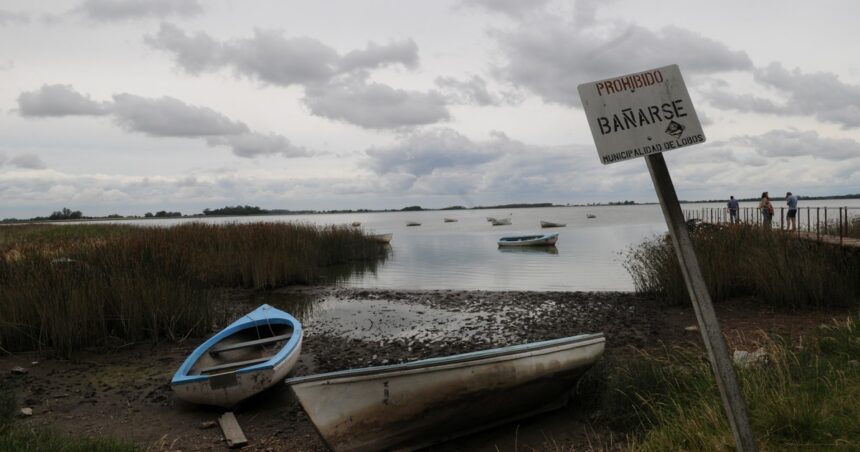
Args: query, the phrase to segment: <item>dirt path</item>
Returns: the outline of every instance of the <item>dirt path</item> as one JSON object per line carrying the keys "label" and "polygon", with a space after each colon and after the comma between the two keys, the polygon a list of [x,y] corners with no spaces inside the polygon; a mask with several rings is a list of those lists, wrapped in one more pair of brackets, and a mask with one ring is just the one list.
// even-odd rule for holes
{"label": "dirt path", "polygon": [[[629,347],[700,346],[700,333],[686,329],[696,322],[691,308],[662,308],[652,300],[627,293],[495,292],[466,291],[378,291],[320,288],[300,288],[265,294],[265,299],[277,299],[280,307],[287,308],[297,299],[318,307],[337,306],[337,315],[312,314],[307,322],[302,359],[293,374],[298,375],[399,362],[600,331],[607,335],[607,354],[629,353]],[[173,373],[201,339],[190,339],[185,344],[137,345],[119,349],[85,352],[70,361],[23,354],[0,359],[0,384],[17,388],[20,406],[32,407],[34,415],[18,423],[47,426],[80,435],[107,436],[127,439],[156,450],[227,450],[218,426],[206,428],[222,411],[188,404],[176,399],[168,385]],[[325,445],[284,384],[243,403],[234,411],[251,444],[244,450],[326,451]],[[593,444],[596,437],[605,442],[605,432],[596,433],[572,407],[438,446],[434,450],[522,450]],[[847,311],[779,312],[744,299],[716,306],[731,348],[753,350],[762,330],[800,336],[835,318],[845,318]],[[12,374],[11,369],[16,366],[27,368],[27,374]]]}

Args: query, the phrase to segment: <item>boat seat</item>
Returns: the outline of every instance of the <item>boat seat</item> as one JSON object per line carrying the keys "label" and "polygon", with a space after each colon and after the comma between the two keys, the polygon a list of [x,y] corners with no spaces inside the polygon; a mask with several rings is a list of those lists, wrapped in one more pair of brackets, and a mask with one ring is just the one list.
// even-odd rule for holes
{"label": "boat seat", "polygon": [[256,340],[226,345],[219,347],[217,347],[209,351],[209,354],[214,356],[219,353],[227,351],[257,346],[261,346],[269,344],[288,339],[292,336],[291,332],[290,334],[279,335]]}
{"label": "boat seat", "polygon": [[267,361],[273,357],[271,356],[255,359],[245,361],[235,362],[214,366],[202,369],[200,371],[201,374],[228,369],[248,366],[262,363]]}

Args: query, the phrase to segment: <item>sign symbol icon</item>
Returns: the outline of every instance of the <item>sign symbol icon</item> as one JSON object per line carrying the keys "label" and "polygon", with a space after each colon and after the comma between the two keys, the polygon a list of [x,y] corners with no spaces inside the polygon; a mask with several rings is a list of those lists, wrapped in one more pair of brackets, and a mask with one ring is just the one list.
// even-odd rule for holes
{"label": "sign symbol icon", "polygon": [[677,139],[681,136],[686,127],[674,121],[670,121],[670,122],[665,132],[670,135]]}

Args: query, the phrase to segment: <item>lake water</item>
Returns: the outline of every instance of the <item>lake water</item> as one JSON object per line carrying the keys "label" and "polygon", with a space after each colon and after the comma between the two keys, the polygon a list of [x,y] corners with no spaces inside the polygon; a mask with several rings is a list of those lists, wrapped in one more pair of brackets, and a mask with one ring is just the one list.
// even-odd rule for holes
{"label": "lake water", "polygon": [[[348,224],[359,222],[364,230],[375,233],[393,233],[389,258],[372,274],[357,275],[341,284],[361,288],[484,290],[585,291],[630,291],[634,289],[632,280],[623,265],[625,250],[645,240],[665,233],[667,229],[659,205],[637,205],[633,206],[566,207],[537,208],[301,215],[150,220],[137,221],[133,223],[168,225],[186,221],[227,222],[291,221],[318,224]],[[556,231],[560,237],[555,248],[500,249],[495,242],[502,236]],[[860,200],[801,201],[803,207],[824,206],[845,206],[860,209]],[[511,226],[492,226],[485,217],[511,217]],[[684,210],[721,207],[725,204],[682,204]],[[539,220],[568,224],[563,228],[540,229]],[[407,227],[406,222],[420,222],[421,226]],[[773,202],[778,209],[785,202],[778,199]],[[742,203],[740,207],[754,207],[755,203]],[[443,222],[445,217],[459,220],[451,223]],[[594,214],[596,218],[588,219],[586,214]]]}

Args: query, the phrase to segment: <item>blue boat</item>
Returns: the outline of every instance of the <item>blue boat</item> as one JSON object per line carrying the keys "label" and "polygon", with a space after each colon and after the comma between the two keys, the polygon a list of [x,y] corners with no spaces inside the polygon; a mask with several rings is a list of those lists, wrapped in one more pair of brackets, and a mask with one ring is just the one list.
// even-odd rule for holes
{"label": "blue boat", "polygon": [[264,390],[283,380],[295,365],[300,355],[303,333],[301,323],[290,314],[265,304],[231,324],[196,348],[183,363],[172,379],[171,385],[176,395],[187,402],[219,406],[228,408],[251,396]]}

